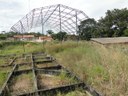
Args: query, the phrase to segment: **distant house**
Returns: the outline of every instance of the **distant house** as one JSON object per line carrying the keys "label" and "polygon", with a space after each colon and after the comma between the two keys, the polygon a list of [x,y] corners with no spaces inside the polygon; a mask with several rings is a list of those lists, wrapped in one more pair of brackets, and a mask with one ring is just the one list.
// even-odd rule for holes
{"label": "distant house", "polygon": [[33,35],[15,35],[13,36],[14,40],[23,40],[28,41],[35,40],[35,36]]}
{"label": "distant house", "polygon": [[54,39],[50,36],[40,36],[39,39],[41,41],[52,41]]}

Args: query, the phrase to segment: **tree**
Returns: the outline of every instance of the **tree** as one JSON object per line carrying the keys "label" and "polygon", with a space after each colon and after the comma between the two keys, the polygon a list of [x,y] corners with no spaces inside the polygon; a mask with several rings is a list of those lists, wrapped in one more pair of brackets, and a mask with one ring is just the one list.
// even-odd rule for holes
{"label": "tree", "polygon": [[66,40],[67,36],[67,33],[65,32],[59,32],[57,33],[55,35],[55,33],[51,35],[54,40],[58,40],[61,41]]}
{"label": "tree", "polygon": [[54,32],[51,30],[47,30],[47,34],[52,35]]}
{"label": "tree", "polygon": [[123,34],[125,35],[123,36],[128,36],[128,29],[127,29],[125,30],[124,30]]}
{"label": "tree", "polygon": [[93,19],[89,18],[90,19],[87,19],[81,22],[79,28],[79,33],[80,39],[85,40],[90,40],[91,37],[95,37],[95,35],[96,35],[94,31],[96,30],[96,26],[97,22]]}
{"label": "tree", "polygon": [[114,37],[122,36],[126,35],[124,34],[124,30],[126,30],[128,26],[128,12],[127,8],[123,8],[125,9],[119,9],[109,10],[106,12],[106,16],[105,17],[100,19],[98,23],[99,23],[99,25],[98,29],[101,30],[102,28],[102,31],[100,31],[103,37],[111,37],[115,36]]}

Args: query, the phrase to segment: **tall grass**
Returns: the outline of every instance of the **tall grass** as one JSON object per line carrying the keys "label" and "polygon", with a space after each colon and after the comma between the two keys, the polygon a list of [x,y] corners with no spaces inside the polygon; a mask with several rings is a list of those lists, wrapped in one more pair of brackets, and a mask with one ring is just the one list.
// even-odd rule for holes
{"label": "tall grass", "polygon": [[[2,48],[0,48],[0,55],[14,54],[18,54],[29,53],[35,52],[44,51],[43,47],[41,46],[44,46],[40,43],[26,42],[15,42],[14,44],[14,41],[11,45],[10,42],[8,46],[6,44],[2,46],[4,47]],[[24,50],[25,47],[25,52]]]}
{"label": "tall grass", "polygon": [[[116,45],[105,46],[94,43],[88,42],[82,42],[76,47],[68,48],[68,47],[64,50],[56,54],[55,55],[61,64],[62,64],[75,73],[80,76],[80,78],[92,86],[98,91],[102,93],[107,96],[127,96],[128,94],[128,55],[122,51],[122,50],[119,46],[119,45],[114,46]],[[127,45],[126,44],[125,49],[128,49]]]}
{"label": "tall grass", "polygon": [[[102,93],[107,96],[127,96],[128,94],[128,49],[128,45],[111,45],[105,46],[95,43],[83,41],[84,42],[78,42],[69,41],[71,42],[66,42],[62,43],[54,42],[46,43],[44,47],[43,46],[41,43],[26,43],[25,45],[26,53],[42,51],[46,50],[45,51],[50,54],[51,54],[57,58],[58,61],[59,59],[60,64],[62,64],[70,70],[72,71],[76,74],[84,81],[88,84],[89,84],[93,87],[98,91]],[[15,53],[19,54],[24,53],[23,50],[23,46],[21,45],[12,46],[14,45],[8,45],[10,46],[6,46],[0,54],[6,54]]]}

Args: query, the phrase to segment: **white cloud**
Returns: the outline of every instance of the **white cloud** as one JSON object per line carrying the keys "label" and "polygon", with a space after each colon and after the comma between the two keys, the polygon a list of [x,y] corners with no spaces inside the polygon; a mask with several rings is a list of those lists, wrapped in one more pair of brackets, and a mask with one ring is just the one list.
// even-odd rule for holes
{"label": "white cloud", "polygon": [[[74,8],[79,9],[85,12],[88,16],[93,18],[98,19],[102,16],[104,16],[106,11],[109,9],[112,10],[110,9],[119,8],[124,8],[128,6],[128,0],[7,0],[0,0],[0,31],[4,30],[8,31],[10,27],[14,24],[26,14],[28,13],[29,9],[30,9],[32,9],[45,6],[57,4],[61,4],[69,6]],[[30,1],[30,4],[29,4],[29,1]],[[29,5],[30,5],[30,8],[29,7]]]}

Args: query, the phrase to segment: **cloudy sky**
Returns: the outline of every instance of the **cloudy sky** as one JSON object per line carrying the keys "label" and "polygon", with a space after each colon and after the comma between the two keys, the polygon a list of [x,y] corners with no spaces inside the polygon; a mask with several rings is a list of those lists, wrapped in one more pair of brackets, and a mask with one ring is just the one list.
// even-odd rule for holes
{"label": "cloudy sky", "polygon": [[100,17],[105,16],[105,12],[109,9],[110,10],[115,8],[119,8],[119,9],[128,7],[128,0],[0,0],[0,32],[4,30],[5,31],[9,31],[11,26],[13,25],[26,14],[31,10],[35,8],[51,5],[57,4],[61,4],[69,6],[73,8],[79,9],[85,12],[89,17],[94,18],[95,18],[97,21]]}

